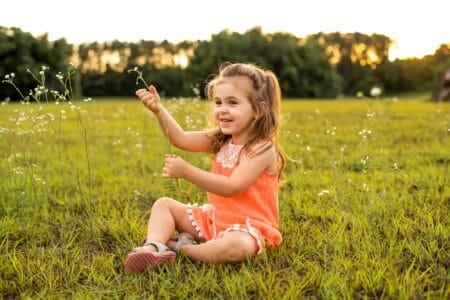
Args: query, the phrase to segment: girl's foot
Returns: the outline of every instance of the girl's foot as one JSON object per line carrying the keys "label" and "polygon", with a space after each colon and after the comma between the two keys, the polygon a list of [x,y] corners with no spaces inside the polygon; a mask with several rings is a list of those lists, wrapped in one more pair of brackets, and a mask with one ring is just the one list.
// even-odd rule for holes
{"label": "girl's foot", "polygon": [[[173,262],[176,257],[176,253],[172,251],[166,246],[158,242],[148,242],[141,247],[136,248],[130,253],[129,253],[124,263],[125,269],[132,272],[140,273],[151,267],[155,267],[167,262]],[[156,249],[156,251],[153,250]]]}
{"label": "girl's foot", "polygon": [[167,245],[169,248],[177,253],[179,253],[182,246],[187,244],[196,245],[198,244],[193,235],[192,235],[188,233],[182,233],[172,238],[168,241]]}

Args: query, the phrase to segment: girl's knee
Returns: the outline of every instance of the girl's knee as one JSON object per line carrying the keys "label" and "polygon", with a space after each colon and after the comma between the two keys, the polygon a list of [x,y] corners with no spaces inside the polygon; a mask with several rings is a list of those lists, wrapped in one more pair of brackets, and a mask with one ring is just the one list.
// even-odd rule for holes
{"label": "girl's knee", "polygon": [[171,214],[175,221],[178,228],[180,222],[187,222],[191,224],[187,216],[186,209],[186,205],[173,199],[167,197],[163,197],[158,199],[154,202],[154,203],[151,210],[156,213],[161,212],[168,212]]}
{"label": "girl's knee", "polygon": [[230,232],[224,238],[226,239],[226,243],[223,244],[222,252],[224,257],[226,261],[235,262],[240,262],[250,257],[255,255],[257,251],[257,244],[253,237],[246,233],[242,232]]}
{"label": "girl's knee", "polygon": [[166,207],[166,208],[171,206],[175,200],[172,199],[167,197],[161,197],[154,202],[152,206],[153,210],[155,208],[162,207]]}

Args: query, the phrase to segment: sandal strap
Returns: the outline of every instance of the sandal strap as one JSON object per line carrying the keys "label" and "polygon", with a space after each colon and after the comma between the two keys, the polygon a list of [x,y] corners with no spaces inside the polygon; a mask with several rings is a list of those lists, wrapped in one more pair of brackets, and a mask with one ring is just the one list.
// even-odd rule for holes
{"label": "sandal strap", "polygon": [[159,242],[155,242],[151,241],[150,242],[146,242],[143,246],[154,246],[157,250],[157,252],[161,252],[170,251],[170,249],[165,245]]}
{"label": "sandal strap", "polygon": [[143,246],[137,247],[133,249],[133,252],[142,252],[146,251],[144,248],[144,247],[149,246],[154,246],[157,250],[158,253],[169,251],[171,251],[167,246],[159,242],[149,241],[151,242],[146,242]]}
{"label": "sandal strap", "polygon": [[176,243],[174,247],[174,251],[177,253],[179,253],[182,246],[186,244],[196,245],[198,244],[196,240],[189,236],[184,234],[181,234],[176,237]]}

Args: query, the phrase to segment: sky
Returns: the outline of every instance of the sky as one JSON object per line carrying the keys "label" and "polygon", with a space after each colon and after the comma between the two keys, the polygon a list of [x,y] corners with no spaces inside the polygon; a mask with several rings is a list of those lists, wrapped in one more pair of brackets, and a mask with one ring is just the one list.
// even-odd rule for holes
{"label": "sky", "polygon": [[209,40],[211,36],[225,29],[241,33],[257,26],[262,28],[263,33],[286,32],[291,33],[300,38],[319,32],[361,32],[369,35],[373,33],[383,34],[394,40],[395,44],[391,47],[390,58],[422,57],[427,54],[432,54],[442,43],[450,44],[450,26],[447,19],[450,2],[446,0],[377,0],[373,1],[355,0],[237,0],[216,1],[212,0],[128,0],[124,1],[112,0],[79,0],[75,1],[35,0],[12,0],[3,2],[0,6],[0,27],[17,27],[36,36],[48,33],[50,40],[66,38],[68,42],[76,44],[96,41],[100,42],[116,40],[136,42],[142,39],[158,41],[166,40],[176,43],[185,40]]}

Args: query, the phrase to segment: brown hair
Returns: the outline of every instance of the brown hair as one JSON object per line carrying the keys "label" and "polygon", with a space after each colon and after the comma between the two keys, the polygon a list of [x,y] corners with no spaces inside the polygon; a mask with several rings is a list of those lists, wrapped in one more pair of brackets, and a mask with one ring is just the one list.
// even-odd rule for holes
{"label": "brown hair", "polygon": [[[219,71],[207,85],[205,91],[208,98],[213,100],[217,84],[221,79],[238,76],[244,76],[250,79],[253,89],[249,95],[249,99],[257,117],[251,124],[248,139],[241,152],[251,156],[268,150],[273,143],[277,152],[279,179],[285,166],[285,155],[278,141],[280,120],[281,90],[277,79],[274,73],[251,64],[237,63],[224,63],[219,67]],[[212,136],[212,153],[217,153],[224,144],[228,142],[231,136],[223,134],[220,130]],[[264,141],[269,143],[260,148],[251,150],[254,145]]]}

